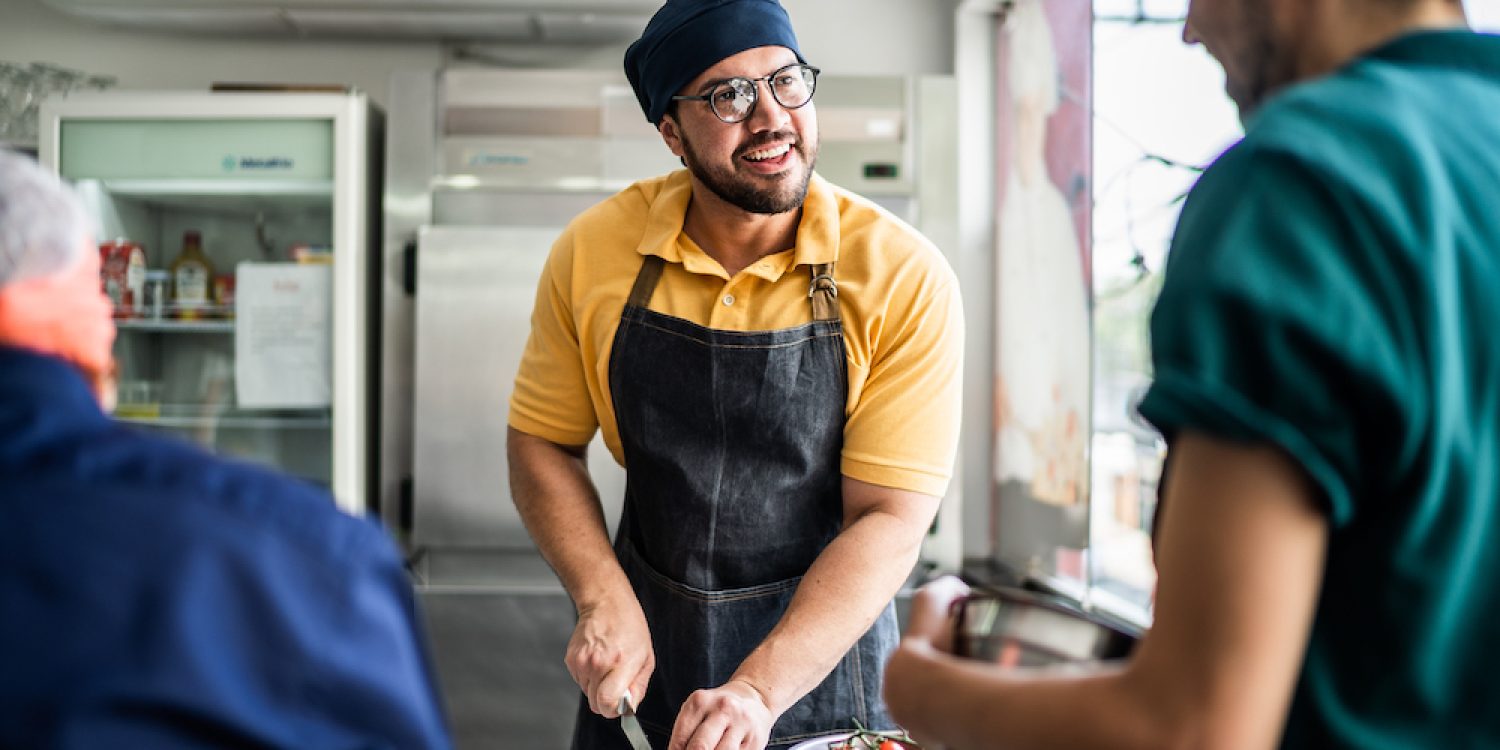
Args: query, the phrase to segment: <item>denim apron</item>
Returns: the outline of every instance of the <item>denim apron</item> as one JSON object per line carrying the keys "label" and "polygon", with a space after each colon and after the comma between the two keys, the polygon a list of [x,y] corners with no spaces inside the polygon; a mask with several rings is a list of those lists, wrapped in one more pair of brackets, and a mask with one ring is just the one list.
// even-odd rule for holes
{"label": "denim apron", "polygon": [[[665,748],[681,705],[694,690],[722,686],[783,616],[803,574],[842,527],[842,477],[840,467],[846,387],[846,359],[831,264],[813,266],[809,296],[813,321],[794,328],[759,333],[711,329],[646,309],[665,264],[659,256],[647,256],[625,307],[613,344],[608,376],[627,468],[627,488],[614,550],[645,612],[657,663],[637,714],[654,747]],[[856,718],[867,727],[893,727],[880,696],[880,677],[899,636],[893,606],[889,606],[824,681],[785,712],[772,728],[769,747],[784,747],[823,733],[853,729]],[[629,747],[617,722],[593,714],[582,700],[573,745],[577,750]]]}

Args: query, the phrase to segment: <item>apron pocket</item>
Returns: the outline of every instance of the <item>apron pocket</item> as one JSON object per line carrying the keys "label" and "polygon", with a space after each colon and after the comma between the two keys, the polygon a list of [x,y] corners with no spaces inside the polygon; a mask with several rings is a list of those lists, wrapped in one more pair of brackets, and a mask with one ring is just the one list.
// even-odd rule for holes
{"label": "apron pocket", "polygon": [[[710,591],[682,584],[655,570],[640,557],[628,541],[618,546],[622,565],[642,605],[651,632],[657,665],[637,714],[643,725],[669,734],[683,701],[695,690],[722,686],[782,617],[802,578],[798,577],[751,587]],[[889,727],[890,721],[879,698],[880,677],[886,659],[897,638],[894,608],[889,606],[871,629],[844,655],[831,674],[779,718],[771,733],[771,745],[783,744],[842,729],[852,730],[854,717],[870,727]]]}

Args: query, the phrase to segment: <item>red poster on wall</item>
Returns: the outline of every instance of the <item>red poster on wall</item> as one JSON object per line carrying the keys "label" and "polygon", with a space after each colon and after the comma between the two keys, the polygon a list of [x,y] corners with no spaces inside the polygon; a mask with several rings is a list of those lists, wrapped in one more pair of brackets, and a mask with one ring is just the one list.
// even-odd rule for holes
{"label": "red poster on wall", "polygon": [[1070,578],[1082,578],[1081,550],[1087,546],[1088,446],[1090,432],[1091,346],[1091,107],[1092,9],[1090,0],[1016,0],[1004,17],[997,42],[996,111],[996,373],[994,537],[999,555]]}

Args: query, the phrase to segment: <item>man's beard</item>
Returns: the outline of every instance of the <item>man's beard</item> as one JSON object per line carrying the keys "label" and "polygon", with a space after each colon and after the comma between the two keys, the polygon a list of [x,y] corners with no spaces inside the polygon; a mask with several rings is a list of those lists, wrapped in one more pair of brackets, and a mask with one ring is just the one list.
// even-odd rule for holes
{"label": "man's beard", "polygon": [[[784,189],[764,189],[737,175],[729,168],[707,166],[698,156],[691,142],[684,136],[682,140],[684,147],[684,161],[690,172],[722,200],[750,213],[774,215],[784,213],[800,208],[805,199],[817,154],[815,149],[809,153],[802,139],[793,139],[791,147],[806,167],[800,182]],[[753,151],[767,144],[787,140],[785,133],[772,133],[740,149],[740,153]]]}

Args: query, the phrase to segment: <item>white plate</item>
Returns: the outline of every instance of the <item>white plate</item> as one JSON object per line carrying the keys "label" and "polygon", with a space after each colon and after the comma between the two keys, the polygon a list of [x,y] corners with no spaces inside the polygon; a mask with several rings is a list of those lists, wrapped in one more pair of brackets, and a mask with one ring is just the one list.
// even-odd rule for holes
{"label": "white plate", "polygon": [[804,741],[787,749],[789,750],[826,750],[833,743],[850,737],[852,733],[840,733],[825,736]]}

